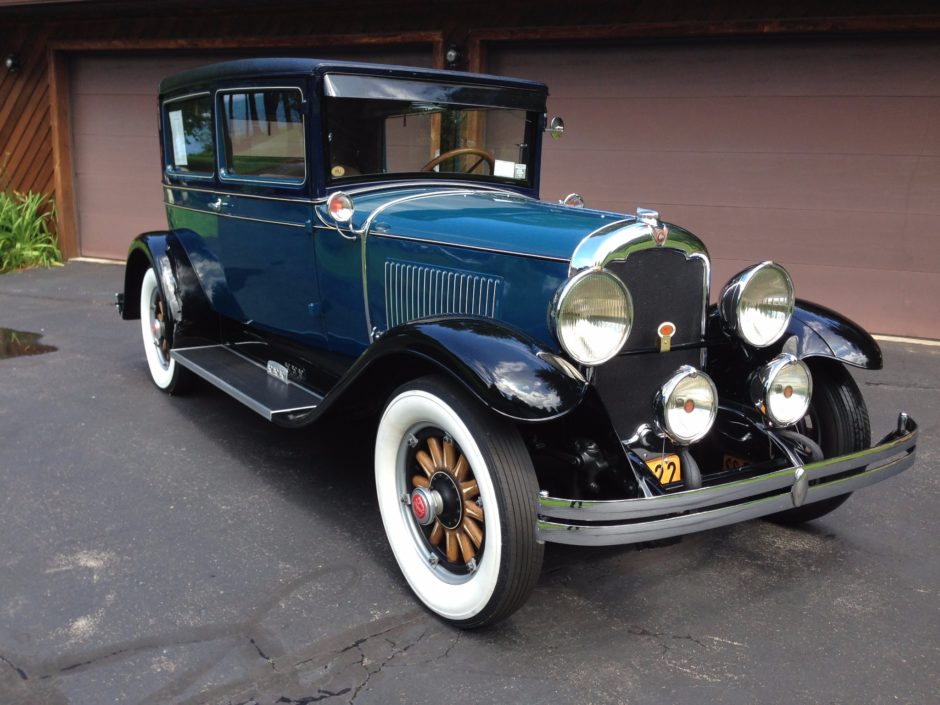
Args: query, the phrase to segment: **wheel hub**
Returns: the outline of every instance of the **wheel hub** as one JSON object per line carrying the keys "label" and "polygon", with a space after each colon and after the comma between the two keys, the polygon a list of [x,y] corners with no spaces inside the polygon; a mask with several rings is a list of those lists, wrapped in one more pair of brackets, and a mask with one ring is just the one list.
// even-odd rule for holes
{"label": "wheel hub", "polygon": [[433,523],[440,515],[443,503],[441,496],[437,491],[429,488],[420,487],[414,489],[411,494],[411,506],[412,512],[417,522],[423,526],[427,526]]}

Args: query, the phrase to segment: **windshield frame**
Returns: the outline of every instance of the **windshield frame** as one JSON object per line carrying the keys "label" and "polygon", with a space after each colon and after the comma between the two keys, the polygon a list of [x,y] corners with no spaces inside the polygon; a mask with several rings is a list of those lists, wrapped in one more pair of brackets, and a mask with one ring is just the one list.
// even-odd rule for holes
{"label": "windshield frame", "polygon": [[[425,181],[455,181],[502,187],[530,194],[538,190],[542,130],[544,126],[546,92],[516,87],[484,84],[479,85],[367,75],[329,73],[324,75],[320,113],[322,158],[321,177],[326,188],[332,190],[343,186],[370,182]],[[351,98],[399,103],[408,102],[439,105],[443,109],[470,110],[499,110],[524,111],[524,132],[521,136],[525,147],[526,178],[518,179],[483,173],[424,171],[379,172],[351,175],[335,176],[331,173],[330,117],[333,101]]]}

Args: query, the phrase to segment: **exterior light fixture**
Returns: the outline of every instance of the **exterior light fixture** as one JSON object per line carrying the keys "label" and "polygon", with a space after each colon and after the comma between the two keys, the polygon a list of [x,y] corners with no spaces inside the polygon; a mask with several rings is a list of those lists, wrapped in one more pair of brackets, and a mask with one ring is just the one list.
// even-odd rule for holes
{"label": "exterior light fixture", "polygon": [[447,49],[444,56],[447,68],[452,69],[457,68],[457,64],[461,58],[461,53],[456,45],[451,44]]}

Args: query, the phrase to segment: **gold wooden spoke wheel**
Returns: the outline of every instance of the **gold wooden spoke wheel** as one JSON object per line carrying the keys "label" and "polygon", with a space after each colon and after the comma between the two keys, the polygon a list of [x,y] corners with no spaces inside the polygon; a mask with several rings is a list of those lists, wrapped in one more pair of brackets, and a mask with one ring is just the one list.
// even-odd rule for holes
{"label": "gold wooden spoke wheel", "polygon": [[421,527],[428,542],[442,552],[448,563],[467,566],[471,572],[478,563],[484,541],[484,514],[478,486],[469,463],[449,436],[429,435],[415,446],[414,459],[419,470],[411,479],[411,503],[413,516]]}

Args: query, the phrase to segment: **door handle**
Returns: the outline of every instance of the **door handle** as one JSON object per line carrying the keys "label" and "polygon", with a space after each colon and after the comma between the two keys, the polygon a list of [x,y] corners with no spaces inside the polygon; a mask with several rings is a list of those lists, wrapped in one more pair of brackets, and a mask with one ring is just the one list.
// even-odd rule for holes
{"label": "door handle", "polygon": [[216,212],[220,212],[220,211],[229,204],[220,197],[218,197],[215,201],[212,201],[207,204],[208,208]]}

